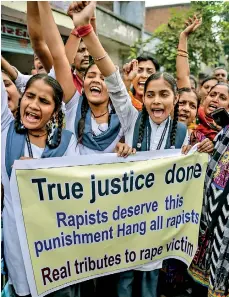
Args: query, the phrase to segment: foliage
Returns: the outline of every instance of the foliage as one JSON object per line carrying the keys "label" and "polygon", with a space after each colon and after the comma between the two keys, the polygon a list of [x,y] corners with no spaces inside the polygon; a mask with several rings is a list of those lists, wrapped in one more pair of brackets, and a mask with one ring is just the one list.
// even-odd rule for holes
{"label": "foliage", "polygon": [[[229,2],[215,1],[192,1],[189,9],[176,10],[175,8],[171,9],[171,17],[168,24],[164,24],[158,27],[154,32],[153,37],[159,38],[161,42],[156,47],[155,55],[159,62],[165,69],[166,71],[174,74],[176,70],[176,55],[179,36],[180,32],[184,29],[186,20],[195,14],[202,16],[203,22],[200,28],[192,35],[190,37],[188,41],[188,48],[191,74],[197,74],[202,62],[211,67],[216,67],[219,63],[220,57],[223,55],[229,54],[229,36]],[[131,57],[138,53],[141,46],[145,47],[146,43],[139,40],[131,49]]]}

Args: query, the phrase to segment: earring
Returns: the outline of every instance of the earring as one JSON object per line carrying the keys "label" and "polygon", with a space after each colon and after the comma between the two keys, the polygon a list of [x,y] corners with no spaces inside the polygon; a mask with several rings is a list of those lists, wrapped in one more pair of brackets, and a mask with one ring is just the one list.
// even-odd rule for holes
{"label": "earring", "polygon": [[49,145],[51,145],[53,141],[54,136],[57,126],[57,122],[55,117],[53,116],[47,124],[47,128],[48,136],[47,141]]}

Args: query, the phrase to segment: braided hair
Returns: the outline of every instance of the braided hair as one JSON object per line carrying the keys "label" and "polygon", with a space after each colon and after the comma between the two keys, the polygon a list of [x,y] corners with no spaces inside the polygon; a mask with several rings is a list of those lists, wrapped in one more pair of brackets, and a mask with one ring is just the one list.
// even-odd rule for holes
{"label": "braided hair", "polygon": [[139,151],[141,150],[141,144],[143,140],[144,134],[145,125],[148,114],[146,109],[144,105],[143,105],[141,117],[141,120],[139,128],[139,132],[138,137],[137,146],[136,150]]}
{"label": "braided hair", "polygon": [[[158,72],[157,72],[148,77],[148,78],[145,83],[144,90],[144,95],[145,95],[149,83],[152,81],[162,78],[167,82],[168,82],[174,94],[174,97],[177,93],[177,85],[175,79],[169,74],[165,72],[164,73]],[[143,140],[145,125],[146,120],[148,115],[148,113],[144,105],[143,106],[141,117],[141,121],[139,129],[138,141],[137,150],[140,150],[141,144]],[[178,107],[179,109],[178,103],[177,103],[174,108],[174,118],[171,132],[170,137],[171,146],[175,146],[175,140],[177,127],[178,115]]]}
{"label": "braided hair", "polygon": [[[47,138],[46,143],[50,148],[54,148],[59,146],[61,139],[62,130],[63,124],[63,117],[64,119],[63,113],[61,107],[62,107],[63,91],[58,81],[51,77],[46,74],[36,74],[30,78],[25,87],[24,93],[23,93],[21,99],[20,97],[15,120],[15,131],[18,133],[22,134],[27,133],[27,130],[22,123],[21,118],[20,110],[21,100],[22,100],[24,95],[27,90],[35,81],[39,80],[43,80],[45,84],[49,85],[53,90],[53,99],[55,104],[54,113],[57,113],[56,119],[57,121],[57,136],[55,142],[52,137],[49,141],[49,137]],[[48,134],[51,132],[49,127],[47,130]]]}

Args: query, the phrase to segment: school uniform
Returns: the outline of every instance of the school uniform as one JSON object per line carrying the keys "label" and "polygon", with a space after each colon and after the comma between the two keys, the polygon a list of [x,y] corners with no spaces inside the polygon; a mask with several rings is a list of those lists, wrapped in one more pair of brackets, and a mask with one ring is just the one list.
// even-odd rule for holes
{"label": "school uniform", "polygon": [[11,194],[10,189],[10,179],[13,162],[23,156],[29,157],[31,155],[28,151],[32,151],[33,158],[35,158],[69,156],[74,156],[79,154],[74,136],[70,131],[63,130],[60,146],[54,149],[50,149],[46,146],[45,148],[41,148],[31,143],[30,142],[30,147],[26,141],[26,135],[16,133],[14,126],[14,119],[10,116],[11,112],[7,107],[7,103],[8,97],[4,86],[2,83],[2,91],[1,102],[4,112],[1,113],[1,120],[4,124],[4,128],[2,132],[1,155],[2,182],[4,186],[4,198],[3,221],[4,253],[6,263],[8,270],[10,284],[12,284],[17,295],[21,296],[25,296],[30,294],[29,286],[27,280],[23,258],[18,235]]}
{"label": "school uniform", "polygon": [[[141,115],[133,105],[118,70],[116,70],[113,74],[105,78],[105,82],[110,92],[110,97],[111,99],[124,131],[125,141],[128,145],[137,148],[138,135],[141,119]],[[119,274],[119,279],[117,287],[117,293],[118,297],[131,297],[135,295],[139,297],[157,297],[157,286],[159,269],[162,267],[162,261],[156,261],[156,262],[143,265],[133,270],[125,272]],[[141,151],[161,149],[168,149],[171,147],[170,142],[170,134],[172,126],[172,121],[171,117],[167,118],[159,125],[153,122],[150,117],[147,117],[145,125],[144,135],[141,147]],[[188,145],[188,132],[186,126],[180,123],[177,123],[177,129],[175,145],[176,148],[180,148],[184,145]],[[134,282],[136,279],[138,283],[136,288]]]}
{"label": "school uniform", "polygon": [[[98,124],[92,116],[90,108],[89,107],[85,120],[85,125],[82,143],[78,143],[79,149],[81,155],[90,154],[113,153],[116,145],[119,141],[123,135],[123,130],[119,121],[118,117],[115,113],[111,114],[110,125],[107,123]],[[66,110],[66,128],[70,131],[75,135],[76,139],[78,139],[78,125],[81,118],[81,109],[83,98],[77,91],[76,94],[65,106]],[[108,106],[110,113],[112,107]],[[108,91],[109,94],[109,88]]]}

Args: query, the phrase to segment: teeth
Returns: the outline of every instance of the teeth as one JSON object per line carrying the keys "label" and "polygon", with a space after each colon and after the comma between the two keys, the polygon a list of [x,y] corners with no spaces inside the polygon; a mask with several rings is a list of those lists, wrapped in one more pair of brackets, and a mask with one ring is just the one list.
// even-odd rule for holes
{"label": "teeth", "polygon": [[101,89],[97,87],[93,87],[89,90],[93,91],[97,91],[101,92]]}
{"label": "teeth", "polygon": [[145,85],[145,82],[139,82],[139,85]]}

